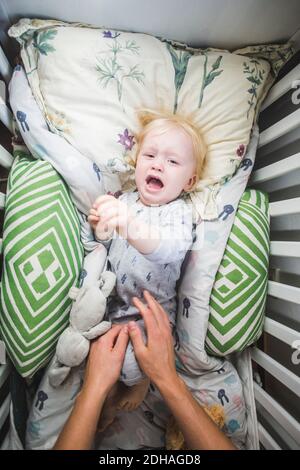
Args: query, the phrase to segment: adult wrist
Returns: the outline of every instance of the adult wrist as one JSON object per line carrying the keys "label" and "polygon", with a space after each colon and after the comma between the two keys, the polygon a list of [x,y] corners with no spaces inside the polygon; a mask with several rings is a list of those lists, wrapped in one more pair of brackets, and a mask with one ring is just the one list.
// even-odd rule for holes
{"label": "adult wrist", "polygon": [[106,399],[107,396],[110,390],[110,387],[106,386],[103,385],[103,383],[99,383],[96,381],[92,383],[87,382],[87,383],[84,382],[81,390],[78,396],[80,395],[80,396],[83,400],[87,399],[87,400],[91,399],[92,396],[94,400],[96,400],[101,401]]}
{"label": "adult wrist", "polygon": [[180,388],[186,387],[185,386],[184,381],[178,376],[176,372],[173,373],[175,374],[173,374],[168,377],[162,377],[161,379],[154,381],[153,382],[162,394],[176,391]]}

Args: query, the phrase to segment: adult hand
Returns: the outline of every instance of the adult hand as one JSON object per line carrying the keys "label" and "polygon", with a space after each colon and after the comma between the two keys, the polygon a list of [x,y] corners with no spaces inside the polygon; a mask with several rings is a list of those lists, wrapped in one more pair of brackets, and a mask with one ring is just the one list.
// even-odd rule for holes
{"label": "adult hand", "polygon": [[108,393],[119,376],[125,353],[128,340],[128,327],[123,325],[118,325],[110,330],[104,335],[92,342],[87,364],[83,386],[76,399],[74,407],[54,447],[57,450],[71,450],[90,449],[93,442],[99,417]]}
{"label": "adult hand", "polygon": [[144,291],[144,298],[148,305],[146,305],[137,298],[133,297],[133,303],[138,309],[144,321],[147,332],[147,345],[145,345],[139,327],[133,322],[128,323],[129,333],[134,349],[135,355],[141,368],[153,383],[159,386],[161,382],[167,380],[178,379],[175,366],[175,360],[173,340],[169,320],[165,311],[162,307],[152,296],[148,291]]}
{"label": "adult hand", "polygon": [[144,305],[139,299],[133,297],[133,303],[139,310],[145,322],[148,338],[147,345],[144,344],[140,330],[134,321],[129,323],[129,333],[134,349],[135,354],[140,366],[153,383],[157,386],[166,404],[173,415],[185,439],[185,444],[188,449],[197,449],[216,450],[235,449],[233,444],[217,426],[194,398],[180,377],[176,373],[173,341],[168,317],[162,306],[145,290],[144,297],[148,305]]}
{"label": "adult hand", "polygon": [[93,394],[105,390],[107,394],[117,380],[120,374],[129,338],[127,325],[116,325],[104,335],[91,343],[89,355],[85,375],[84,382],[82,390],[93,390]]}

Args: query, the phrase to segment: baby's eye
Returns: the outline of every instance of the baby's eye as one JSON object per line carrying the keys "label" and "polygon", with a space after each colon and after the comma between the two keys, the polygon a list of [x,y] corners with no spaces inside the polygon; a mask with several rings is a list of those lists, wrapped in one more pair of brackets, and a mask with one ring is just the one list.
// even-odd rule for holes
{"label": "baby's eye", "polygon": [[178,164],[178,162],[174,160],[170,159],[169,162],[176,165]]}
{"label": "baby's eye", "polygon": [[150,158],[154,158],[154,155],[150,154],[145,154],[146,157]]}

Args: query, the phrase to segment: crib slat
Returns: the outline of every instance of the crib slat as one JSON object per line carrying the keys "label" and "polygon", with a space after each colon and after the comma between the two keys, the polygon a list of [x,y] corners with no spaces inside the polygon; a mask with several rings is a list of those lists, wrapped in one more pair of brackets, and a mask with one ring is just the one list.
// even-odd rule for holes
{"label": "crib slat", "polygon": [[281,201],[274,202],[269,204],[270,212],[270,216],[273,217],[290,214],[295,214],[300,212],[300,197],[296,198],[293,198]]}
{"label": "crib slat", "polygon": [[259,139],[258,148],[259,148],[269,143],[298,127],[300,122],[300,109],[298,109],[265,130],[261,133]]}
{"label": "crib slat", "polygon": [[10,368],[8,364],[3,364],[5,365],[0,365],[0,389],[6,380],[9,374],[10,370]]}
{"label": "crib slat", "polygon": [[4,193],[0,192],[0,209],[3,209],[5,206],[6,195]]}
{"label": "crib slat", "polygon": [[266,450],[281,450],[281,448],[272,437],[260,423],[258,425],[259,439],[263,446]]}
{"label": "crib slat", "polygon": [[261,107],[261,112],[282,96],[291,89],[291,86],[294,81],[299,80],[300,74],[300,65],[298,65],[293,69],[279,81],[272,87]]}
{"label": "crib slat", "polygon": [[[273,276],[272,280],[275,281],[287,283],[284,279],[281,279],[281,272],[286,273],[289,275],[300,276],[300,263],[298,258],[284,257],[270,257],[270,271]],[[285,305],[287,310],[295,308],[297,311],[297,307],[292,305]],[[299,319],[299,326],[300,324],[300,317]]]}
{"label": "crib slat", "polygon": [[[282,176],[266,181],[258,185],[257,189],[262,190],[270,194],[282,190],[287,190],[284,194],[289,193],[289,189],[292,188],[291,192],[293,197],[297,196],[295,193],[299,184],[300,178],[300,169],[295,169],[287,173],[283,173]],[[279,199],[283,200],[287,198],[287,196],[283,196]],[[279,200],[278,198],[275,200]]]}
{"label": "crib slat", "polygon": [[[274,153],[280,155],[280,160],[281,160],[291,155],[289,152],[289,148],[296,145],[300,137],[300,128],[299,126],[294,129],[286,134],[283,135],[274,141],[270,142],[269,144],[259,148],[257,151],[256,162],[265,162],[269,158],[271,158]],[[299,151],[297,147],[296,152]]]}
{"label": "crib slat", "polygon": [[0,408],[0,429],[1,429],[9,413],[10,401],[10,393],[5,399],[1,407]]}
{"label": "crib slat", "polygon": [[260,403],[256,400],[259,421],[271,436],[278,446],[279,446],[283,449],[295,450],[299,449],[299,444],[292,437],[273,417],[269,412],[262,407]]}
{"label": "crib slat", "polygon": [[300,425],[286,410],[258,385],[259,384],[254,383],[254,388],[255,398],[271,415],[275,419],[293,438],[296,442],[300,442]]}
{"label": "crib slat", "polygon": [[299,332],[280,323],[268,317],[265,318],[264,327],[264,331],[273,336],[284,342],[290,346],[292,347],[292,345],[294,342],[299,340]]}
{"label": "crib slat", "polygon": [[300,257],[300,242],[279,241],[275,241],[270,243],[270,254],[273,256],[277,256],[296,257]]}
{"label": "crib slat", "polygon": [[251,350],[251,356],[254,361],[262,367],[274,377],[295,393],[300,398],[300,379],[295,374],[279,363],[262,351],[256,347]]}
{"label": "crib slat", "polygon": [[297,215],[289,215],[286,217],[277,217],[272,219],[271,224],[271,232],[286,231],[291,231],[300,230],[300,214],[295,214]]}
{"label": "crib slat", "polygon": [[13,133],[12,120],[12,113],[6,104],[5,97],[5,84],[2,79],[1,81],[0,79],[0,119],[12,134]]}
{"label": "crib slat", "polygon": [[5,83],[2,81],[0,81],[0,119],[3,123],[9,130],[12,134],[13,132],[13,127],[12,122],[13,116],[10,110],[6,104],[5,97]]}
{"label": "crib slat", "polygon": [[300,304],[300,288],[280,283],[273,281],[268,281],[268,294],[274,297],[276,297],[280,299],[285,300],[299,304]]}
{"label": "crib slat", "polygon": [[14,160],[12,155],[1,145],[0,146],[0,165],[8,169],[12,166],[13,160]]}
{"label": "crib slat", "polygon": [[254,171],[250,180],[250,184],[256,184],[265,182],[281,176],[287,173],[300,169],[300,153],[296,153],[296,154],[289,157],[280,161],[267,166],[261,169]]}
{"label": "crib slat", "polygon": [[11,78],[12,74],[12,68],[1,46],[0,47],[0,71],[1,75],[7,84],[8,84]]}

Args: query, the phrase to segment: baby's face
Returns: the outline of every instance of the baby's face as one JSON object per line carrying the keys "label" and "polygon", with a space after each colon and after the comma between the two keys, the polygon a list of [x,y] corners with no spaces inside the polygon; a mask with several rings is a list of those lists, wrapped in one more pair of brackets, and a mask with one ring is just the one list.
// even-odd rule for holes
{"label": "baby's face", "polygon": [[181,129],[174,126],[161,134],[156,130],[150,131],[145,137],[137,158],[135,177],[137,187],[142,202],[146,205],[161,205],[170,202],[178,197],[182,190],[188,190],[194,184],[196,177],[196,165],[191,138]]}

